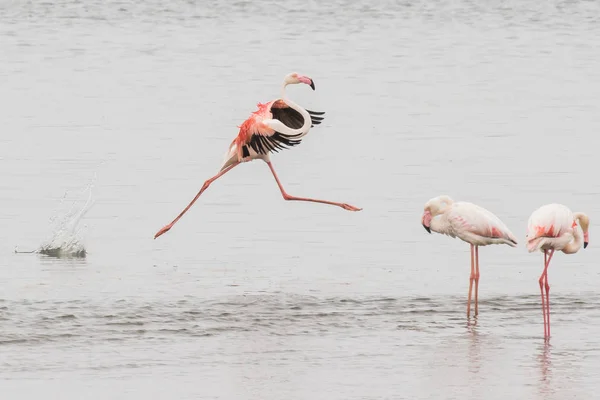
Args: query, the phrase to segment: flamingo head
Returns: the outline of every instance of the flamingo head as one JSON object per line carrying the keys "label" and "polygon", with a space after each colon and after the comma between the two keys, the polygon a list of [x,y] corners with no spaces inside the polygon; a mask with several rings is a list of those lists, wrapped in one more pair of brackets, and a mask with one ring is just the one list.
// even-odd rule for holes
{"label": "flamingo head", "polygon": [[588,246],[589,242],[589,228],[590,220],[588,216],[586,214],[582,213],[576,213],[575,215],[575,219],[574,223],[575,225],[578,221],[581,228],[582,228],[584,239],[584,243],[583,245],[584,249]]}
{"label": "flamingo head", "polygon": [[445,212],[446,208],[451,205],[454,201],[450,197],[445,195],[442,195],[431,199],[425,204],[424,208],[424,212],[422,216],[422,224],[425,229],[428,233],[431,233],[431,222],[433,218]]}
{"label": "flamingo head", "polygon": [[287,75],[284,79],[284,83],[285,85],[294,84],[304,83],[308,85],[314,90],[315,90],[315,86],[313,81],[312,79],[308,77],[294,72]]}
{"label": "flamingo head", "polygon": [[432,216],[430,211],[429,210],[425,210],[422,217],[422,224],[424,228],[427,232],[431,234],[431,228],[430,228]]}

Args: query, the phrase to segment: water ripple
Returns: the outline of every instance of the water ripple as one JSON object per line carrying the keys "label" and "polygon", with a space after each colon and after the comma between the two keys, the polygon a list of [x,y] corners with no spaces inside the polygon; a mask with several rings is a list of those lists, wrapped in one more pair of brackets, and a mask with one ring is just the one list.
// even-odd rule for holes
{"label": "water ripple", "polygon": [[[286,335],[300,335],[312,332],[330,332],[360,328],[368,330],[389,329],[426,333],[464,328],[465,322],[465,299],[461,297],[424,297],[318,298],[307,296],[264,295],[246,295],[217,300],[184,299],[168,303],[156,302],[140,304],[138,300],[121,299],[110,303],[96,304],[78,301],[18,301],[0,300],[7,305],[3,311],[3,330],[0,334],[0,345],[12,345],[81,340],[121,340],[142,335],[157,339],[170,336],[205,337],[255,331],[277,336]],[[539,295],[499,296],[480,300],[480,315],[485,317],[490,328],[499,328],[539,322],[540,306]],[[588,318],[600,308],[600,296],[592,294],[584,297],[555,295],[552,299],[552,314],[557,318]]]}

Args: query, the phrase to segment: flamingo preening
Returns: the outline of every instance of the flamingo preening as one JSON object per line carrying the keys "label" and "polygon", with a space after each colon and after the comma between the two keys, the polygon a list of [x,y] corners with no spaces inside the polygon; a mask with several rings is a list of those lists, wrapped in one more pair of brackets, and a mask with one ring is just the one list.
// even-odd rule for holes
{"label": "flamingo preening", "polygon": [[526,245],[529,252],[533,252],[539,250],[544,252],[544,270],[539,279],[539,284],[541,293],[544,324],[544,336],[547,340],[550,336],[550,315],[548,275],[547,271],[552,257],[555,251],[561,251],[566,254],[572,254],[578,252],[582,246],[586,248],[589,242],[589,217],[581,212],[572,213],[570,209],[560,204],[549,204],[541,207],[532,213],[528,221],[527,236],[527,241]]}
{"label": "flamingo preening", "polygon": [[430,233],[432,231],[453,237],[457,237],[471,245],[471,269],[467,309],[467,318],[469,318],[473,285],[475,283],[474,303],[475,307],[474,315],[478,316],[478,286],[480,274],[479,270],[478,247],[494,244],[506,244],[515,248],[517,244],[516,238],[499,218],[489,211],[472,203],[464,202],[454,202],[449,196],[442,195],[429,200],[425,205],[422,220],[423,227]]}
{"label": "flamingo preening", "polygon": [[205,181],[199,192],[184,210],[169,224],[160,229],[155,235],[155,239],[171,229],[174,224],[185,214],[210,184],[241,163],[259,159],[265,161],[269,167],[285,200],[294,200],[321,203],[338,206],[350,211],[358,211],[362,209],[348,204],[316,199],[291,196],[284,189],[276,173],[270,160],[270,153],[298,145],[303,137],[307,134],[312,126],[320,124],[324,118],[324,112],[318,112],[307,110],[295,103],[286,96],[285,89],[287,85],[303,83],[308,85],[315,91],[315,85],[311,78],[295,73],[290,73],[284,79],[282,90],[282,97],[265,104],[258,103],[258,108],[240,127],[239,133],[230,145],[223,164],[218,174]]}

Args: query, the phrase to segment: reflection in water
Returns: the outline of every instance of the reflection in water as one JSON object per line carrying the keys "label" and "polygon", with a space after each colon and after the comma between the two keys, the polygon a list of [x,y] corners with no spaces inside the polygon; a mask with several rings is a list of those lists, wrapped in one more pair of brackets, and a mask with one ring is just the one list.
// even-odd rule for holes
{"label": "reflection in water", "polygon": [[[554,374],[549,345],[533,347],[540,339],[535,324],[538,308],[532,306],[531,296],[514,296],[506,307],[488,307],[484,318],[465,320],[462,296],[430,298],[354,297],[320,298],[315,296],[246,294],[209,300],[188,296],[169,301],[141,301],[133,296],[116,301],[64,300],[20,300],[0,299],[0,318],[3,322],[0,345],[13,349],[14,364],[6,365],[5,370],[15,372],[23,368],[34,370],[40,368],[38,359],[20,359],[17,350],[23,346],[49,345],[77,349],[83,346],[102,346],[106,343],[138,343],[143,340],[155,343],[180,343],[182,348],[167,357],[174,364],[188,358],[190,342],[205,351],[196,350],[199,364],[206,357],[231,360],[223,368],[239,381],[272,379],[281,367],[292,368],[307,362],[323,371],[338,368],[357,368],[365,363],[372,363],[374,380],[384,371],[399,380],[412,378],[422,372],[424,387],[448,387],[453,391],[437,398],[487,399],[506,398],[557,398],[556,388],[573,377],[573,364],[581,361],[581,352],[577,347],[560,353],[560,365],[568,366],[558,374]],[[556,314],[560,316],[568,315],[575,297],[557,297]],[[280,377],[288,385],[304,386],[305,381],[295,374]],[[334,361],[324,361],[325,354],[320,350],[332,346],[340,353]],[[133,363],[127,354],[104,361],[116,365]],[[588,296],[585,307],[600,308],[600,296]],[[375,336],[378,346],[369,348],[363,344]],[[139,366],[151,366],[152,361],[135,360]],[[489,304],[504,301],[500,298],[489,298]],[[530,326],[529,334],[523,337],[518,334]],[[254,387],[264,398],[263,387]],[[344,374],[331,375],[341,380]]]}
{"label": "reflection in water", "polygon": [[469,373],[476,379],[481,369],[481,339],[477,327],[477,317],[474,318],[468,320],[467,325],[467,330],[469,339],[468,350]]}
{"label": "reflection in water", "polygon": [[539,352],[538,357],[540,374],[539,385],[539,390],[540,398],[544,398],[554,392],[552,385],[552,365],[550,355],[551,357],[551,346],[548,341],[544,341],[544,343],[539,346]]}

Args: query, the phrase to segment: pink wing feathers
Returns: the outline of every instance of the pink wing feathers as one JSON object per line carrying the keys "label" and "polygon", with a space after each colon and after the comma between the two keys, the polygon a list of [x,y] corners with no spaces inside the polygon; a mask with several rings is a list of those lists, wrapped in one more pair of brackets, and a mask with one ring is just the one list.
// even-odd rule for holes
{"label": "pink wing feathers", "polygon": [[537,239],[544,238],[557,238],[569,232],[573,229],[574,223],[573,214],[566,206],[559,204],[549,204],[541,207],[532,213],[528,221],[527,238],[528,248],[532,248],[536,247]]}
{"label": "pink wing feathers", "polygon": [[489,244],[496,240],[504,240],[513,244],[517,243],[516,238],[503,222],[495,215],[489,211],[481,207],[471,203],[463,202],[458,202],[453,204],[448,216],[448,219],[457,236],[462,237],[477,235],[483,240],[491,240]]}

